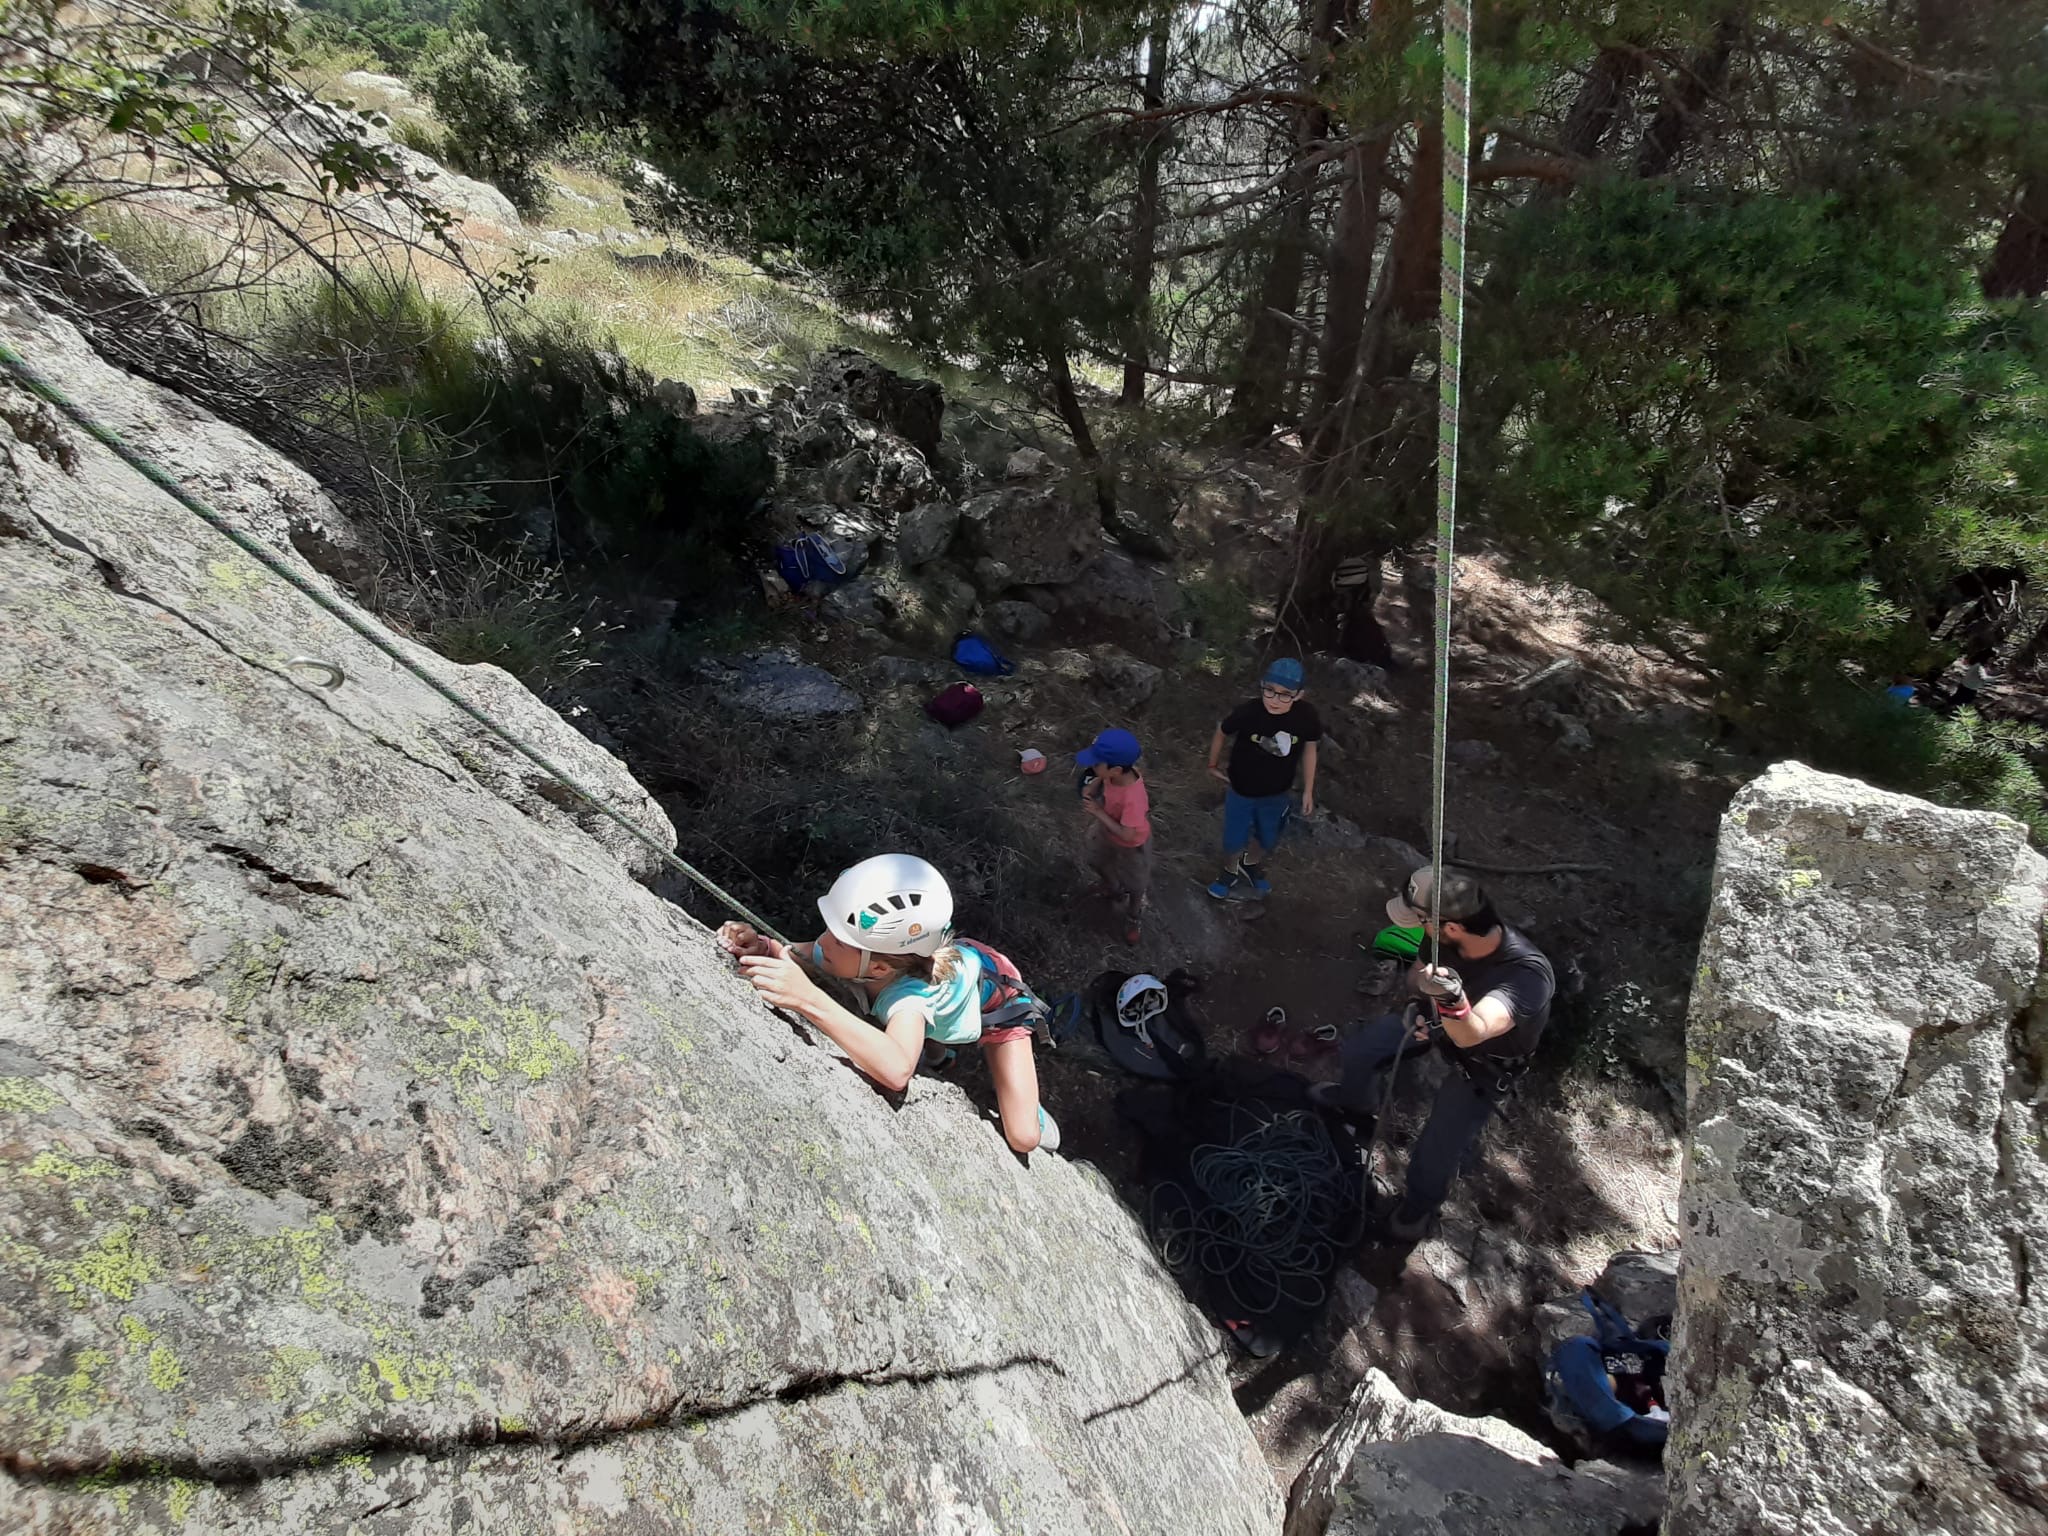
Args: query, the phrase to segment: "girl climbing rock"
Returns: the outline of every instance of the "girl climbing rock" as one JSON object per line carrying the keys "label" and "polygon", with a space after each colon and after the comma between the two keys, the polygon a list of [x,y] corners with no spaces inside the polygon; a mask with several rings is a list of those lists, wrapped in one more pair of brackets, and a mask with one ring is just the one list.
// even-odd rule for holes
{"label": "girl climbing rock", "polygon": [[[819,903],[826,930],[809,946],[784,946],[740,922],[725,923],[716,935],[765,1002],[800,1015],[832,1039],[861,1071],[889,1091],[901,1092],[915,1075],[926,1040],[945,1048],[980,1041],[994,1086],[1005,1139],[1016,1152],[1058,1149],[1058,1129],[1040,1105],[1029,1024],[984,1028],[982,1009],[989,993],[1001,983],[982,948],[953,936],[953,897],[942,875],[925,860],[904,853],[872,857],[844,871]],[[879,1030],[828,997],[799,959],[820,973],[856,984],[867,997]]]}

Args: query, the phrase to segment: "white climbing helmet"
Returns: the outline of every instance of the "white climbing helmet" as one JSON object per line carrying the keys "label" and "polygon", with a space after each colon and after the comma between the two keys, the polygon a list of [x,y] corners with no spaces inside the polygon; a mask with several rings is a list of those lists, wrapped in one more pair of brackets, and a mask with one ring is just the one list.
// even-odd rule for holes
{"label": "white climbing helmet", "polygon": [[1117,1014],[1121,1027],[1134,1031],[1150,1045],[1149,1021],[1167,1010],[1170,996],[1165,985],[1158,977],[1149,973],[1138,973],[1128,978],[1119,989],[1117,997]]}
{"label": "white climbing helmet", "polygon": [[930,956],[950,938],[954,908],[953,897],[943,876],[928,861],[901,853],[873,856],[843,871],[818,904],[828,930],[841,942],[853,948],[879,954]]}

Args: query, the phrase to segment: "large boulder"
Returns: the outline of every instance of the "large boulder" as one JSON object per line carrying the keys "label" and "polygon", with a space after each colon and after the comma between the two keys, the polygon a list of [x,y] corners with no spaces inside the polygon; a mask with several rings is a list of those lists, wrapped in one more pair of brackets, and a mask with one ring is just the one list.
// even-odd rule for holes
{"label": "large boulder", "polygon": [[1360,1384],[1341,1419],[1297,1477],[1290,1494],[1284,1536],[1552,1536],[1612,1536],[1653,1525],[1662,1506],[1662,1479],[1653,1469],[1594,1461],[1571,1468],[1529,1435],[1497,1418],[1467,1418],[1406,1397],[1385,1373],[1374,1368]]}
{"label": "large boulder", "polygon": [[1951,810],[1788,763],[1774,768],[1739,793],[1725,816],[1687,1033],[1688,1120],[1671,1447],[1673,1536],[1771,1532],[2042,1531],[2048,1514],[2048,1320],[2038,1280],[2048,1256],[2048,1114],[2041,1087],[2048,1037],[2040,980],[2044,864],[2018,823],[1994,814]]}
{"label": "large boulder", "polygon": [[1092,648],[1093,674],[1096,680],[1109,694],[1117,709],[1128,712],[1138,710],[1150,701],[1164,675],[1163,669],[1141,660],[1114,646],[1105,644]]}
{"label": "large boulder", "polygon": [[836,347],[828,350],[815,364],[808,385],[814,399],[841,402],[858,418],[888,429],[928,457],[938,453],[944,409],[943,390],[935,381],[908,378],[853,348]]}
{"label": "large boulder", "polygon": [[[923,1080],[892,1101],[754,999],[694,921],[640,886],[562,791],[494,768],[451,703],[71,427],[37,419],[21,392],[0,386],[0,1337],[0,1530],[230,1533],[965,1531],[1270,1533],[1281,1517],[1269,1475],[1230,1397],[1215,1332],[1189,1308],[1129,1214],[1084,1165],[1012,1155],[956,1087]],[[502,681],[487,705],[661,844],[668,828],[615,762]],[[0,298],[0,334],[37,362],[83,348],[38,315]],[[464,694],[479,675],[426,655],[362,618],[369,631]],[[344,669],[331,691],[286,663],[301,653]],[[92,411],[106,381],[81,366],[62,381]],[[245,532],[289,519],[249,504],[222,511]],[[316,593],[336,591],[283,543],[277,558]],[[157,397],[160,438],[192,413]]]}
{"label": "large boulder", "polygon": [[1105,547],[1092,557],[1059,592],[1063,609],[1101,620],[1151,640],[1169,635],[1181,609],[1181,592],[1168,571],[1141,561],[1121,549]]}
{"label": "large boulder", "polygon": [[961,532],[970,555],[997,560],[1009,567],[1011,581],[1018,584],[1063,583],[1078,577],[1101,545],[1099,515],[1091,501],[1071,496],[1060,486],[1014,485],[972,497],[962,505]]}
{"label": "large boulder", "polygon": [[960,519],[959,507],[944,501],[930,501],[920,503],[902,514],[896,522],[895,546],[898,563],[906,570],[913,570],[945,554],[951,544]]}
{"label": "large boulder", "polygon": [[1006,600],[990,604],[985,612],[989,626],[1001,637],[1027,644],[1043,639],[1051,624],[1051,617],[1030,602]]}
{"label": "large boulder", "polygon": [[[737,712],[770,721],[793,724],[826,720],[857,714],[863,706],[860,697],[823,668],[804,662],[793,647],[777,647],[736,657],[707,659],[698,668],[724,703]],[[872,582],[856,583],[851,611],[844,602],[835,607],[840,616],[870,622],[863,615],[880,601]]]}

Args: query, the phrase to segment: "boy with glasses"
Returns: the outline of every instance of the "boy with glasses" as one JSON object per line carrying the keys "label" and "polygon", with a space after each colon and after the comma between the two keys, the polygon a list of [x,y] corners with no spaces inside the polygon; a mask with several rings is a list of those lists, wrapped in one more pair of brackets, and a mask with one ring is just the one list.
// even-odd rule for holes
{"label": "boy with glasses", "polygon": [[[1272,889],[1263,862],[1278,845],[1288,814],[1297,768],[1302,776],[1302,814],[1313,816],[1318,743],[1323,733],[1318,713],[1305,700],[1303,663],[1293,657],[1272,661],[1263,676],[1259,698],[1238,706],[1220,723],[1211,740],[1207,771],[1228,785],[1224,813],[1224,871],[1207,889],[1217,899],[1260,898]],[[1232,744],[1227,771],[1218,765],[1226,739]],[[1247,857],[1254,845],[1258,857]]]}

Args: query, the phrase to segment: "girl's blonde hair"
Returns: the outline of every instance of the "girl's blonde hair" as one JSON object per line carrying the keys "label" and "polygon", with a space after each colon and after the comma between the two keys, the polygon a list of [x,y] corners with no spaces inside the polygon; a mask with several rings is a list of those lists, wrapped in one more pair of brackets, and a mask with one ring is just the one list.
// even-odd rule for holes
{"label": "girl's blonde hair", "polygon": [[963,953],[957,944],[946,944],[930,956],[877,954],[875,958],[882,961],[892,969],[931,984],[942,985],[951,980],[959,971],[963,962]]}

